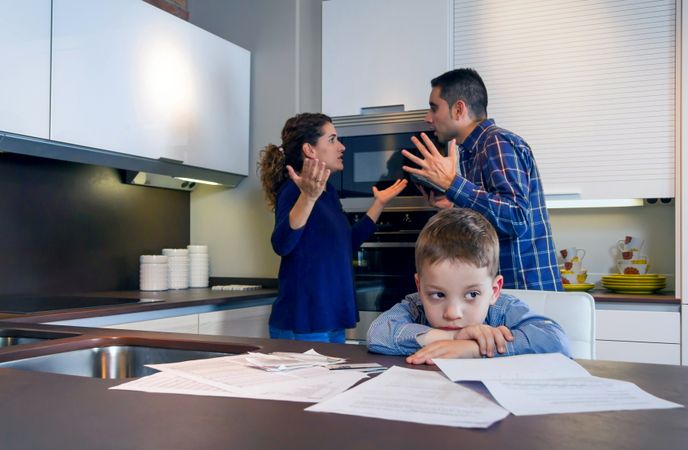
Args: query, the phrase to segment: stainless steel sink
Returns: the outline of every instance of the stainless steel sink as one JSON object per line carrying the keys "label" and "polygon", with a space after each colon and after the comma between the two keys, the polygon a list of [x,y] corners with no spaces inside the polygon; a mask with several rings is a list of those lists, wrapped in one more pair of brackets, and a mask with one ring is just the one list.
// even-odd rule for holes
{"label": "stainless steel sink", "polygon": [[35,331],[16,329],[0,329],[0,347],[7,347],[17,345],[29,344],[49,340],[78,336],[78,334],[72,333],[62,333],[39,331]]}
{"label": "stainless steel sink", "polygon": [[157,371],[144,366],[148,364],[168,363],[223,356],[254,351],[258,347],[239,345],[229,345],[230,351],[226,352],[220,352],[136,345],[112,345],[75,350],[10,361],[0,363],[0,367],[61,374],[108,379],[122,379],[149,375]]}

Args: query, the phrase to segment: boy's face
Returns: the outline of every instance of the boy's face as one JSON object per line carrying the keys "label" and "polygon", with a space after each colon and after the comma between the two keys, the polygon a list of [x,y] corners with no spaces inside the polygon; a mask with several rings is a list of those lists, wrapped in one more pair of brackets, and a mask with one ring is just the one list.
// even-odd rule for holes
{"label": "boy's face", "polygon": [[471,264],[459,261],[443,260],[430,265],[422,266],[422,275],[415,274],[416,285],[428,320],[432,327],[448,330],[458,330],[469,326],[483,324],[487,314],[489,306],[495,303],[499,296],[503,282],[503,276],[491,277],[486,267],[478,268]]}

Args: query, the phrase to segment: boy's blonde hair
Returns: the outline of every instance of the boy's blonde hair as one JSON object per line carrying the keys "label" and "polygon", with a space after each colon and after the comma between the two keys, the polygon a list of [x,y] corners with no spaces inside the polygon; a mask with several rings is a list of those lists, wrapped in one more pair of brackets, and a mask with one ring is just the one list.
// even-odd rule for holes
{"label": "boy's blonde hair", "polygon": [[439,212],[429,220],[422,230],[417,240],[415,254],[416,271],[420,276],[422,267],[446,260],[469,263],[479,268],[487,267],[490,276],[496,277],[499,263],[499,242],[495,229],[482,215],[470,209],[460,208],[450,208]]}

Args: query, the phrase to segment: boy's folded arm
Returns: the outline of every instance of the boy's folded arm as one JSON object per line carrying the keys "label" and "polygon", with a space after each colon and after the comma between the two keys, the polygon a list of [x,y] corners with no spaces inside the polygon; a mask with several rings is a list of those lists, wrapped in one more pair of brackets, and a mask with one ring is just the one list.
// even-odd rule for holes
{"label": "boy's folded arm", "polygon": [[414,306],[405,301],[395,305],[391,309],[383,313],[372,322],[367,334],[367,343],[368,349],[372,352],[393,355],[408,355],[413,353],[421,347],[416,338],[416,337],[429,331],[431,327],[420,323]]}

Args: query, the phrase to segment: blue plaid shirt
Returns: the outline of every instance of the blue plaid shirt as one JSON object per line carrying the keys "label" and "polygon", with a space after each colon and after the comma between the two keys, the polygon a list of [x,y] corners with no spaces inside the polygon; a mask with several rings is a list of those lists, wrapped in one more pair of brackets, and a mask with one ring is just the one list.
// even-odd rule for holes
{"label": "blue plaid shirt", "polygon": [[473,209],[485,216],[496,229],[500,242],[500,273],[504,276],[504,288],[563,291],[540,176],[530,148],[524,140],[512,132],[497,127],[491,118],[480,123],[459,147],[460,171],[445,195],[458,206]]}
{"label": "blue plaid shirt", "polygon": [[[570,357],[569,340],[560,326],[551,319],[533,313],[526,303],[512,296],[504,294],[498,298],[496,303],[490,306],[484,324],[494,327],[505,326],[511,330],[514,340],[506,343],[506,352],[495,356],[509,356],[534,353],[561,353]],[[418,293],[407,295],[405,299],[382,314],[373,321],[367,333],[367,348],[372,352],[390,355],[411,355],[421,348],[417,340],[418,336],[432,329],[428,322]]]}

